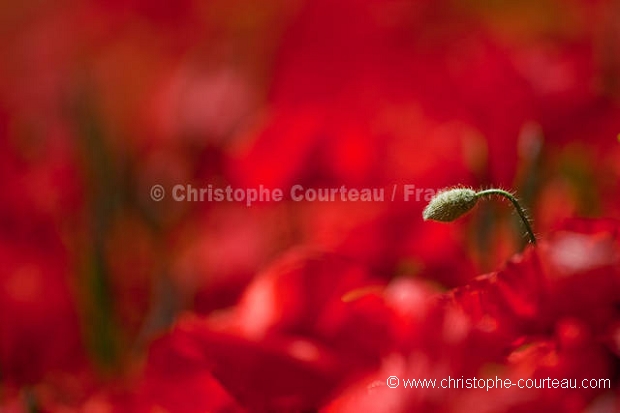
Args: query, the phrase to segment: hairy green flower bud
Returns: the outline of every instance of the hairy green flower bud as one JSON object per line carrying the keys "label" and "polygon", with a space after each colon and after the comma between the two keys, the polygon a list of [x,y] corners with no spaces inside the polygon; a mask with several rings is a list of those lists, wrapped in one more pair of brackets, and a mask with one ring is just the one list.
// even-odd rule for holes
{"label": "hairy green flower bud", "polygon": [[433,198],[423,211],[423,216],[424,220],[431,220],[445,222],[450,222],[460,217],[468,212],[476,205],[478,198],[477,193],[473,190],[469,188],[453,188],[439,193]]}

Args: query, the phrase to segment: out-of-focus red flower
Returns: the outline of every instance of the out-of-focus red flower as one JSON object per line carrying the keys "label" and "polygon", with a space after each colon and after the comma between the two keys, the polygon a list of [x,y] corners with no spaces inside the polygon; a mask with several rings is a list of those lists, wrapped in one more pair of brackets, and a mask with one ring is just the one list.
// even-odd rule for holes
{"label": "out-of-focus red flower", "polygon": [[[210,374],[240,403],[251,410],[288,409],[300,410],[320,407],[343,385],[376,367],[382,355],[392,342],[405,334],[393,316],[394,310],[387,306],[378,293],[380,286],[363,268],[335,255],[297,251],[282,259],[264,272],[251,284],[235,309],[222,314],[215,313],[207,319],[187,318],[178,323],[171,333],[172,340],[191,343],[192,355],[205,372]],[[417,305],[426,295],[421,288],[413,305]],[[161,363],[152,359],[151,363]]]}
{"label": "out-of-focus red flower", "polygon": [[578,380],[610,378],[614,387],[618,316],[620,253],[617,222],[599,221],[572,221],[549,237],[512,260],[499,272],[484,276],[467,286],[458,288],[442,298],[424,318],[423,334],[410,337],[406,346],[395,350],[391,357],[384,358],[381,368],[375,373],[343,393],[326,408],[330,412],[352,412],[367,408],[373,411],[471,411],[472,406],[499,412],[549,411],[580,412],[596,398],[605,394],[605,389],[580,388],[576,390],[540,389],[503,389],[490,391],[467,389],[389,389],[386,384],[387,377],[440,379],[450,377],[509,378],[515,381],[521,378],[569,378]]}
{"label": "out-of-focus red flower", "polygon": [[614,304],[620,297],[620,245],[618,241],[618,226],[610,221],[576,221],[569,223],[536,246],[509,262],[503,270],[480,278],[467,286],[456,290],[452,293],[455,299],[469,315],[476,319],[489,316],[497,318],[498,325],[516,329],[515,334],[543,334],[553,328],[555,322],[564,317],[576,317],[595,330],[595,334],[600,334],[618,314]]}

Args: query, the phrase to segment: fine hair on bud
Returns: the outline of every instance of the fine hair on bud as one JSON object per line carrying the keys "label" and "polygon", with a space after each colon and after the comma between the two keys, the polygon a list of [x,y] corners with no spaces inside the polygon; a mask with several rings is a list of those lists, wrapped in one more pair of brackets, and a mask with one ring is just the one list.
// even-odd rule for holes
{"label": "fine hair on bud", "polygon": [[477,193],[470,188],[459,187],[446,190],[439,193],[432,199],[423,211],[423,216],[424,220],[431,220],[443,222],[451,222],[470,211],[476,204],[478,200]]}

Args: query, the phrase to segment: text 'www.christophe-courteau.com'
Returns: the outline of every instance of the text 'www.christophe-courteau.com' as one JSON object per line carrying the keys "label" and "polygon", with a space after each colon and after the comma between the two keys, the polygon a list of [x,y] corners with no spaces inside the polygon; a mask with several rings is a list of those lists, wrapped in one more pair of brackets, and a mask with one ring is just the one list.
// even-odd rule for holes
{"label": "text 'www.christophe-courteau.com'", "polygon": [[566,378],[562,379],[547,377],[548,378],[507,379],[503,379],[499,377],[491,378],[455,378],[449,377],[441,379],[405,378],[395,376],[391,376],[386,379],[386,383],[389,388],[420,389],[478,389],[488,391],[492,389],[508,389],[512,388],[527,389],[611,389],[611,379],[585,379]]}

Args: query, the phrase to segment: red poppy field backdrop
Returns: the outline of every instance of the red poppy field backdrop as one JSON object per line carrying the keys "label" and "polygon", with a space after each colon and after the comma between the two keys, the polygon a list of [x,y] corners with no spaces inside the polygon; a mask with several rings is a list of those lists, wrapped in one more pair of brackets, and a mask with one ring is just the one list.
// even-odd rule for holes
{"label": "red poppy field backdrop", "polygon": [[[387,0],[57,0],[0,1],[0,412],[4,413],[401,412],[574,412],[603,413],[620,411],[620,2],[616,0]],[[423,220],[422,211],[438,190],[455,186],[513,190],[531,218],[537,241],[530,244],[512,204],[498,198],[481,200],[469,214],[451,224]]]}

